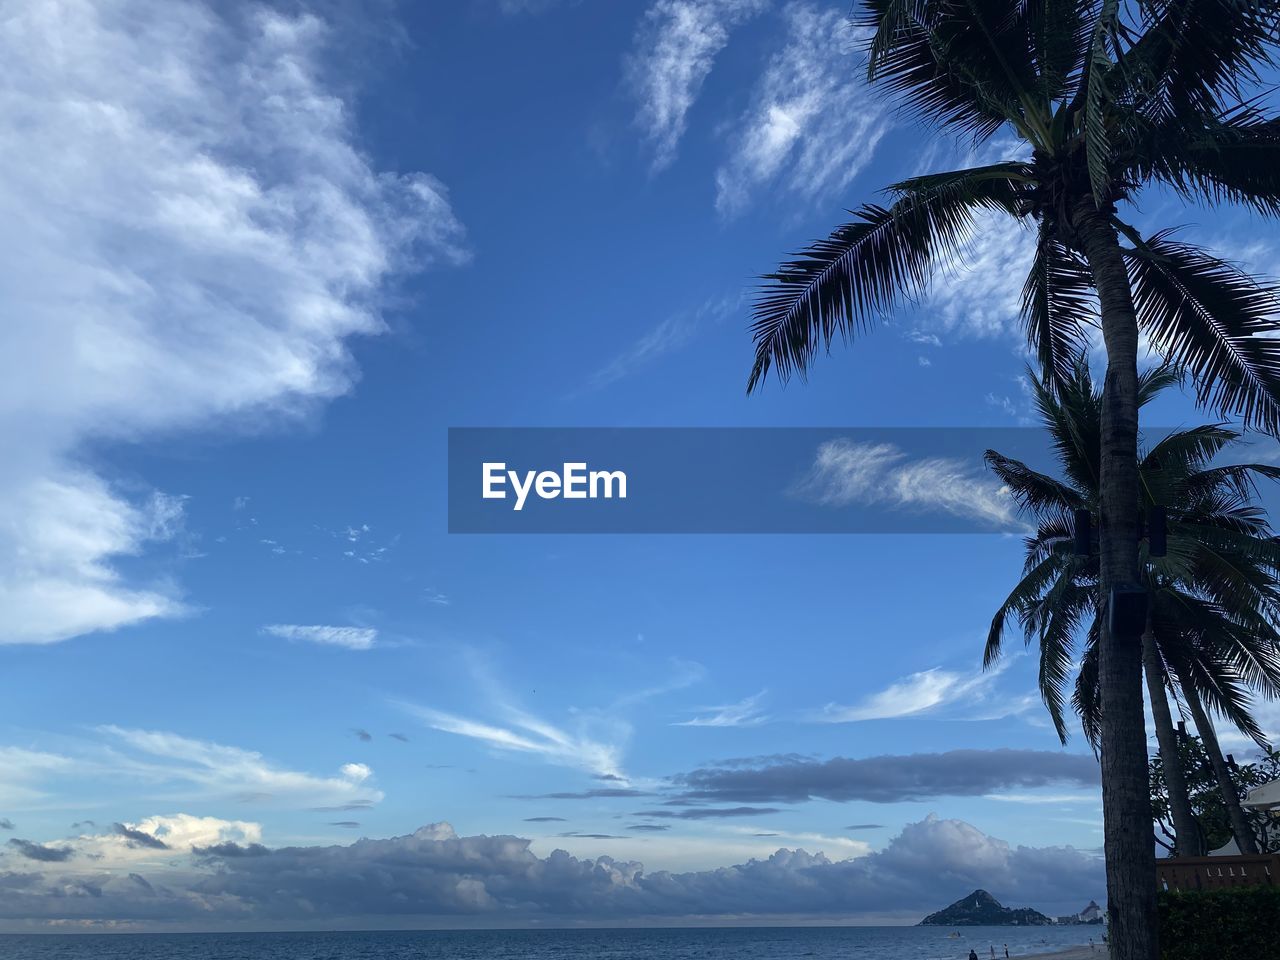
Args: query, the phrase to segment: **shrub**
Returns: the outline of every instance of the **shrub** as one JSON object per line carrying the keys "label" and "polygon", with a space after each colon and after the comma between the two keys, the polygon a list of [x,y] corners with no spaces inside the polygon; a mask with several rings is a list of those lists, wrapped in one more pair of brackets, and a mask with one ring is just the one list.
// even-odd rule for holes
{"label": "shrub", "polygon": [[1178,892],[1166,890],[1159,895],[1160,944],[1162,960],[1262,960],[1280,955],[1280,888],[1260,886],[1207,891]]}

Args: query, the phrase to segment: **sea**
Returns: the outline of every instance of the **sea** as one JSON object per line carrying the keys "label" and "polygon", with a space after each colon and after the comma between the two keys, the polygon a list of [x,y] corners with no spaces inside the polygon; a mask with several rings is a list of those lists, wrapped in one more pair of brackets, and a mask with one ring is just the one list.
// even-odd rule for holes
{"label": "sea", "polygon": [[0,957],[4,960],[527,960],[855,960],[965,960],[973,948],[981,960],[990,960],[993,946],[998,960],[1003,960],[1006,945],[1012,958],[1057,951],[1096,942],[1100,960],[1102,927],[1079,925],[1039,927],[878,927],[858,926],[828,927],[648,928],[547,930],[351,932],[236,934],[134,934],[0,935]]}

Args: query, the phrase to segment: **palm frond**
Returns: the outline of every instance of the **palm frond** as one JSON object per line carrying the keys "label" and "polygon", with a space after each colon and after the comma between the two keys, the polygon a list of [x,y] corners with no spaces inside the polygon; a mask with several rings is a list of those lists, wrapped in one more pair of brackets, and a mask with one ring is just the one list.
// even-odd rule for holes
{"label": "palm frond", "polygon": [[1051,225],[1042,219],[1032,265],[1023,288],[1022,309],[1029,346],[1038,356],[1041,369],[1055,382],[1069,378],[1079,358],[1089,347],[1084,325],[1096,325],[1097,307],[1092,288],[1092,276],[1087,265],[1054,237]]}
{"label": "palm frond", "polygon": [[1013,0],[863,0],[861,13],[853,18],[856,23],[873,32],[868,49],[868,79],[881,82],[926,118],[984,139],[1007,123],[1022,123],[1037,80],[1018,12],[1021,5]]}
{"label": "palm frond", "polygon": [[1087,506],[1086,499],[1070,487],[1047,475],[1034,470],[1020,461],[1009,458],[993,450],[987,450],[984,454],[984,460],[989,467],[1009,489],[1020,509],[1037,517],[1046,516],[1057,516]]}
{"label": "palm frond", "polygon": [[1009,615],[1015,615],[1021,620],[1025,619],[1025,613],[1034,606],[1059,578],[1071,575],[1069,562],[1059,558],[1049,558],[1025,574],[993,617],[984,651],[983,666],[985,670],[990,667],[1001,657],[1005,629]]}
{"label": "palm frond", "polygon": [[1126,174],[1140,180],[1152,178],[1169,185],[1186,200],[1245,205],[1265,215],[1280,215],[1280,120],[1264,116],[1248,105],[1220,117],[1206,118],[1177,115],[1143,133],[1131,152]]}
{"label": "palm frond", "polygon": [[1273,3],[1243,0],[1143,0],[1140,36],[1120,60],[1127,83],[1126,96],[1148,116],[1162,117],[1177,113],[1213,114],[1225,100],[1239,100],[1246,85],[1257,81],[1259,68],[1270,65],[1276,37],[1276,10]]}
{"label": "palm frond", "polygon": [[1101,716],[1099,646],[1101,627],[1099,618],[1095,616],[1086,633],[1086,641],[1072,699],[1073,707],[1080,719],[1083,734],[1097,753],[1101,740],[1102,720]]}
{"label": "palm frond", "polygon": [[759,386],[772,368],[783,381],[794,373],[804,374],[820,345],[828,348],[837,334],[847,339],[870,328],[875,318],[890,310],[901,298],[919,296],[927,287],[939,256],[958,255],[972,228],[974,211],[985,209],[1017,214],[1025,164],[1004,163],[901,183],[894,189],[898,196],[891,206],[866,205],[854,213],[855,220],[838,228],[826,239],[815,242],[796,259],[782,264],[777,272],[764,276],[766,283],[755,303],[752,331],[757,353],[747,387],[749,393]]}
{"label": "palm frond", "polygon": [[1165,231],[1125,251],[1138,319],[1158,350],[1170,361],[1186,368],[1196,384],[1198,401],[1226,415],[1239,415],[1248,426],[1256,426],[1273,433],[1280,431],[1280,340],[1269,335],[1280,329],[1276,322],[1280,307],[1275,288],[1261,285],[1232,265],[1190,245],[1170,240]]}

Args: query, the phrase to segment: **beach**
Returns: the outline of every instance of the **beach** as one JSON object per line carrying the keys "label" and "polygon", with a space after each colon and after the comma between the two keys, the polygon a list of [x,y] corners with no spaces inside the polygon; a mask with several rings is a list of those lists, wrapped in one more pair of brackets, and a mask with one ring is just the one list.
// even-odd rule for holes
{"label": "beach", "polygon": [[1033,954],[1025,954],[1024,956],[1035,957],[1039,960],[1108,960],[1109,954],[1105,944],[1099,944],[1095,947],[1085,946],[1079,946],[1049,953]]}

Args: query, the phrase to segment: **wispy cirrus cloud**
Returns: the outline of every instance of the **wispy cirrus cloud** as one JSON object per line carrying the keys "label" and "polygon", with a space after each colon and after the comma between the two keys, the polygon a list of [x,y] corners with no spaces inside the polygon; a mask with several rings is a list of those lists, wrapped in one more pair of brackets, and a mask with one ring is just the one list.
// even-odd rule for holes
{"label": "wispy cirrus cloud", "polygon": [[809,715],[809,719],[827,723],[841,723],[918,716],[955,703],[970,705],[983,700],[1003,666],[999,666],[993,670],[968,674],[945,670],[939,667],[911,674],[851,705],[829,704]]}
{"label": "wispy cirrus cloud", "polygon": [[809,472],[792,490],[793,495],[827,506],[873,505],[894,508],[938,511],[1009,530],[1023,530],[1027,526],[1018,518],[1015,498],[990,474],[962,461],[943,457],[910,457],[894,444],[840,438],[820,444]]}
{"label": "wispy cirrus cloud", "polygon": [[623,379],[664,356],[685,346],[703,327],[720,322],[736,308],[737,300],[713,299],[705,302],[695,309],[676,312],[667,317],[643,335],[588,378],[581,391],[597,390]]}
{"label": "wispy cirrus cloud", "polygon": [[506,725],[479,721],[423,706],[401,702],[401,707],[433,729],[475,740],[499,750],[531,755],[556,765],[569,767],[612,778],[626,779],[621,766],[621,749],[619,745],[599,739],[583,731],[572,733],[520,710],[508,707],[504,711]]}
{"label": "wispy cirrus cloud", "polygon": [[288,16],[268,6],[191,0],[71,0],[59,4],[16,0],[0,24],[0,51],[11,72],[0,96],[0,211],[10,228],[0,246],[0,293],[9,310],[0,337],[0,446],[7,452],[0,477],[0,643],[46,643],[186,611],[171,576],[136,582],[115,562],[172,535],[176,497],[126,493],[85,459],[85,441],[134,440],[190,429],[240,427],[297,416],[350,388],[355,374],[346,339],[379,332],[385,285],[400,271],[431,262],[456,263],[466,258],[463,233],[441,184],[425,173],[391,174],[375,170],[358,146],[353,119],[323,56],[331,37],[323,20],[311,15]]}
{"label": "wispy cirrus cloud", "polygon": [[0,745],[0,802],[10,809],[44,809],[83,789],[84,783],[127,783],[131,796],[233,803],[250,806],[295,808],[330,807],[355,809],[372,806],[383,799],[383,793],[373,785],[373,772],[366,764],[347,762],[332,776],[315,775],[271,761],[259,752],[164,731],[134,729],[105,724],[93,730],[90,735],[64,740],[59,753],[41,752]]}
{"label": "wispy cirrus cloud", "polygon": [[653,148],[653,168],[660,171],[675,159],[680,139],[686,131],[687,118],[716,59],[727,43],[731,30],[766,9],[769,0],[656,0],[645,14],[636,35],[634,51],[627,61],[627,82],[638,103],[636,121]]}
{"label": "wispy cirrus cloud", "polygon": [[734,727],[755,726],[769,721],[770,717],[761,710],[761,704],[767,691],[760,692],[733,704],[705,708],[695,717],[672,724],[678,726],[711,727]]}
{"label": "wispy cirrus cloud", "polygon": [[374,647],[378,633],[377,629],[345,626],[280,624],[266,626],[262,628],[264,634],[296,642],[305,642],[325,646],[335,646],[353,650],[368,650]]}
{"label": "wispy cirrus cloud", "polygon": [[103,726],[98,730],[108,738],[108,750],[98,755],[103,768],[151,782],[185,784],[197,787],[203,796],[256,804],[279,804],[296,807],[362,808],[383,800],[383,792],[371,786],[372,771],[363,763],[342,764],[338,776],[319,776],[276,765],[258,752],[166,732]]}
{"label": "wispy cirrus cloud", "polygon": [[860,43],[866,36],[850,25],[843,10],[796,1],[784,9],[785,39],[782,48],[773,55],[757,83],[751,104],[731,138],[732,152],[716,173],[716,209],[728,218],[742,212],[762,187],[779,188],[808,204],[841,192],[870,161],[880,140],[890,126],[887,109],[862,79]]}

